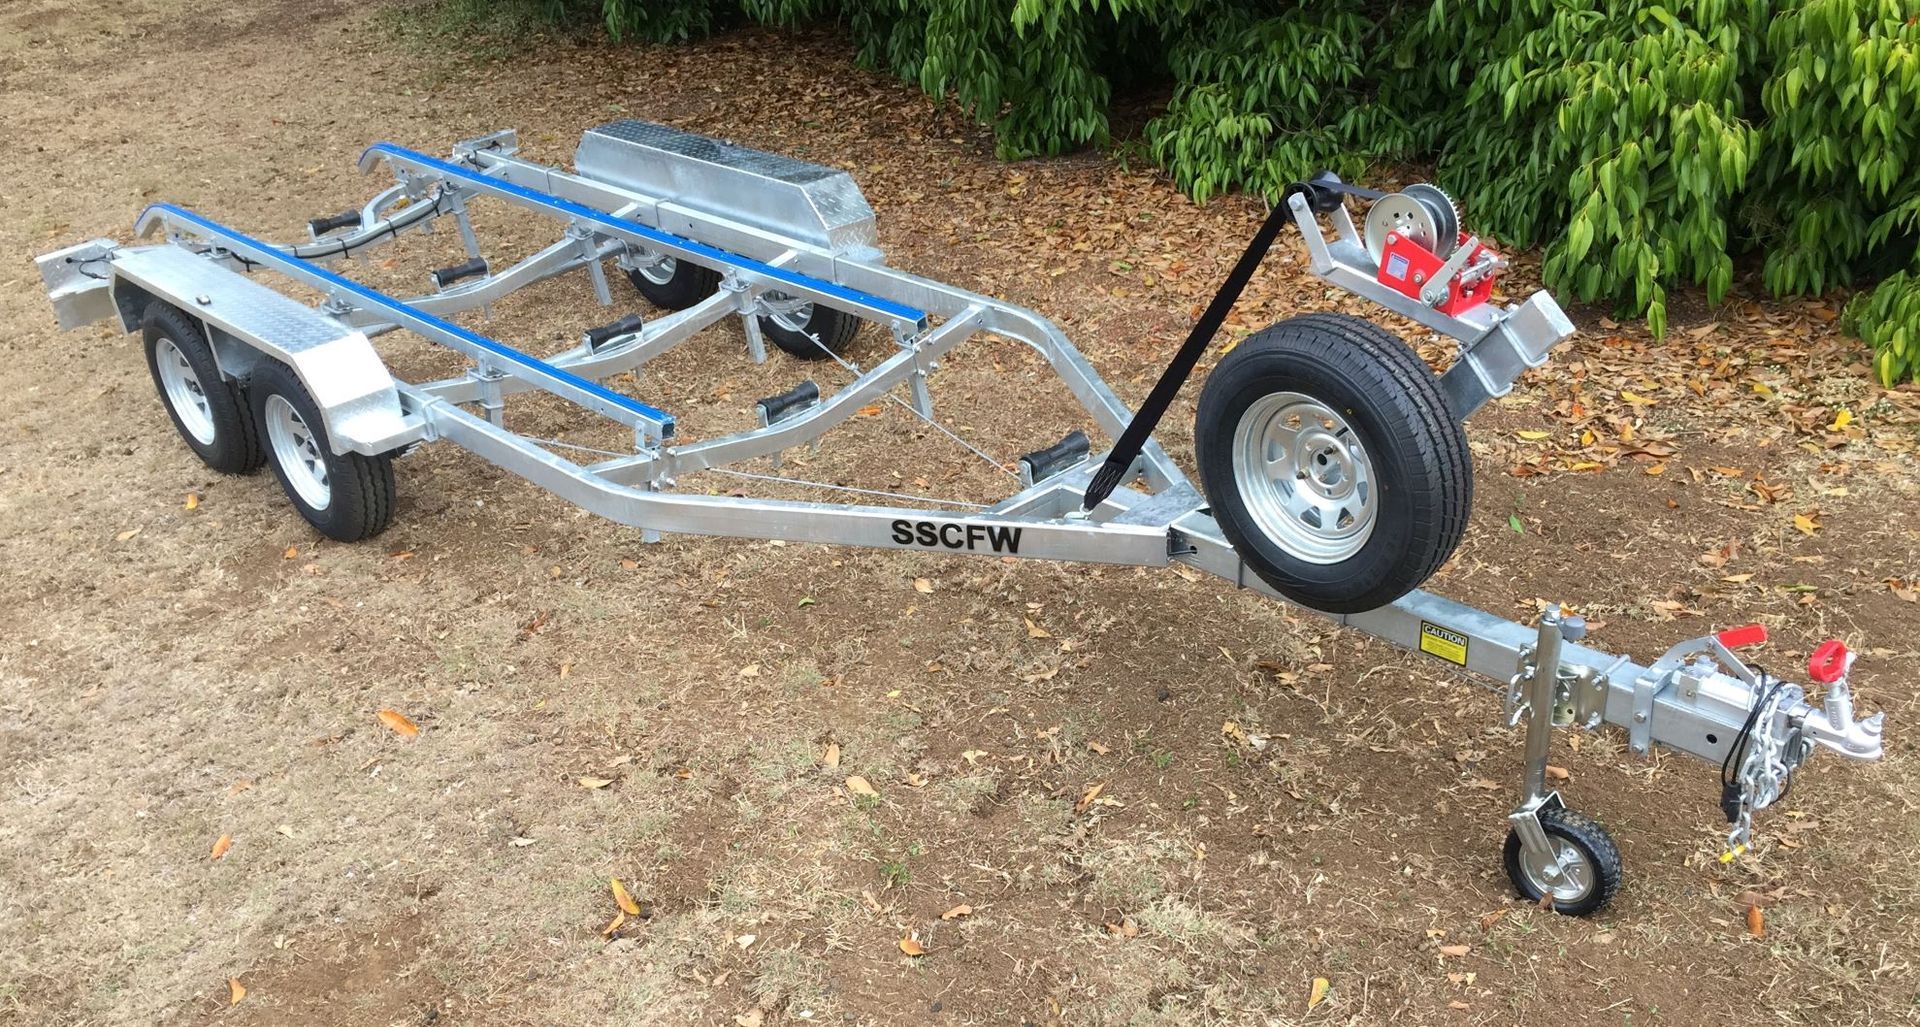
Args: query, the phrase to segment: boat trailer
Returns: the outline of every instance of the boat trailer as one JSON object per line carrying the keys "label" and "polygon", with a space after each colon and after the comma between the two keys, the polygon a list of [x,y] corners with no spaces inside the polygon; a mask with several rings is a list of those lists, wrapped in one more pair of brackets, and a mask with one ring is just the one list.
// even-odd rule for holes
{"label": "boat trailer", "polygon": [[[274,245],[169,203],[147,207],[134,227],[147,246],[96,239],[37,258],[62,328],[107,321],[142,335],[153,381],[183,440],[213,469],[246,474],[269,462],[294,508],[327,537],[353,542],[383,531],[395,510],[394,460],[422,444],[443,439],[654,541],[664,532],[1144,566],[1189,565],[1488,680],[1503,691],[1509,724],[1526,724],[1522,797],[1510,816],[1503,864],[1520,895],[1576,916],[1600,910],[1622,884],[1621,855],[1604,827],[1567,807],[1545,774],[1553,729],[1621,726],[1637,754],[1659,746],[1721,764],[1728,861],[1751,843],[1753,815],[1783,795],[1795,770],[1818,748],[1863,761],[1882,755],[1882,714],[1856,719],[1846,678],[1854,657],[1836,640],[1816,649],[1807,676],[1825,687],[1821,699],[1740,659],[1737,649],[1766,640],[1762,626],[1737,627],[1678,644],[1646,666],[1583,645],[1584,621],[1552,604],[1529,626],[1418,589],[1452,555],[1470,512],[1471,480],[1463,423],[1575,330],[1547,292],[1504,306],[1491,297],[1505,260],[1463,229],[1453,201],[1430,184],[1382,194],[1323,174],[1290,187],[1139,412],[1129,409],[1055,325],[1032,311],[887,266],[877,245],[873,211],[846,172],[629,119],[586,131],[570,172],[524,159],[510,130],[460,142],[446,159],[379,142],[362,153],[361,171],[389,168],[396,181],[362,207],[309,221],[307,241]],[[1288,319],[1237,342],[1208,375],[1195,421],[1197,488],[1151,435],[1277,234],[1291,224],[1303,234],[1313,274],[1461,344],[1451,369],[1436,376],[1405,343],[1364,319],[1321,313]],[[1035,349],[1113,445],[1099,449],[1079,431],[1004,464],[935,417],[931,373],[960,344],[986,334]],[[1005,496],[975,503],[780,477],[781,455],[888,401],[1018,481]],[[749,359],[832,360],[852,377],[829,395],[810,379],[757,403],[755,428],[686,440],[675,416],[607,383],[733,318],[742,325]],[[660,310],[583,329],[577,344],[541,357],[451,321],[535,282],[584,271],[600,306],[615,306],[611,270]],[[468,260],[430,273],[431,291],[400,299],[341,274],[337,265],[451,219]],[[568,401],[612,424],[622,448],[588,447],[507,429],[506,401],[534,389]],[[477,236],[471,208],[482,202],[513,205],[559,223],[558,240],[498,269]],[[395,379],[370,340],[403,329],[465,357],[464,374],[424,383]],[[847,503],[745,496],[739,487],[762,478],[853,494]],[[862,324],[888,337],[883,355],[864,367],[846,355]],[[323,298],[312,306],[252,277],[258,271]],[[725,489],[685,489],[703,474],[728,475]]]}

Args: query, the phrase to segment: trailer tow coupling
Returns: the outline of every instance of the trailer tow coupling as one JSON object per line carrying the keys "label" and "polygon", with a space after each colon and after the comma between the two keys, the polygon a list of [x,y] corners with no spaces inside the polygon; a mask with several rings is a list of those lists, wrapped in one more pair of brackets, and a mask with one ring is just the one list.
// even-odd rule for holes
{"label": "trailer tow coupling", "polygon": [[[1744,697],[1751,704],[1723,759],[1721,807],[1731,825],[1720,862],[1731,862],[1754,844],[1753,815],[1787,795],[1793,774],[1818,745],[1855,760],[1875,760],[1882,754],[1883,713],[1855,721],[1847,676],[1855,656],[1838,640],[1817,647],[1809,662],[1809,679],[1828,686],[1821,707],[1811,706],[1802,688],[1741,660],[1734,650],[1767,641],[1766,627],[1757,624],[1725,630],[1677,644],[1635,680],[1628,735],[1633,749],[1644,754],[1651,746],[1656,698],[1704,706]],[[1562,662],[1563,646],[1586,637],[1584,619],[1551,606],[1541,617],[1536,644],[1523,649],[1507,692],[1508,726],[1526,723],[1523,799],[1509,816],[1508,870],[1518,884],[1533,883],[1540,894],[1551,894],[1563,911],[1576,911],[1584,899],[1603,906],[1619,877],[1620,855],[1607,833],[1592,819],[1571,812],[1546,782],[1548,754],[1553,727],[1597,728],[1606,721],[1607,673]],[[1706,742],[1718,745],[1720,739],[1708,732]]]}

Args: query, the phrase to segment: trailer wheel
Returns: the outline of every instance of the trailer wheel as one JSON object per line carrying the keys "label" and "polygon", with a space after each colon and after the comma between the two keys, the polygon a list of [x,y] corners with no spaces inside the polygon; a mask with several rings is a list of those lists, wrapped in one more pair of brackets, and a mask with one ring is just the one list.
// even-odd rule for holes
{"label": "trailer wheel", "polygon": [[718,290],[721,276],[717,270],[668,256],[656,256],[642,252],[639,257],[648,262],[627,271],[628,278],[641,295],[657,306],[672,310],[685,309],[705,299]]}
{"label": "trailer wheel", "polygon": [[1518,833],[1510,828],[1504,847],[1503,862],[1507,873],[1520,896],[1536,903],[1549,896],[1555,912],[1582,917],[1597,912],[1611,901],[1625,878],[1621,854],[1609,833],[1595,819],[1562,807],[1554,806],[1539,810],[1538,818],[1554,856],[1551,862],[1528,860]]}
{"label": "trailer wheel", "polygon": [[246,393],[239,384],[223,378],[201,327],[176,307],[157,301],[148,304],[141,321],[146,357],[155,386],[180,436],[208,467],[226,474],[245,474],[258,469],[264,458],[253,420],[246,406]]}
{"label": "trailer wheel", "polygon": [[1249,568],[1288,599],[1325,612],[1356,613],[1388,604],[1418,586],[1447,560],[1463,533],[1471,504],[1470,460],[1466,440],[1430,370],[1405,343],[1369,322],[1345,315],[1315,314],[1282,321],[1244,340],[1218,363],[1203,389],[1196,418],[1195,444],[1200,476],[1218,525]]}
{"label": "trailer wheel", "polygon": [[854,315],[826,306],[776,292],[768,292],[762,300],[772,312],[759,318],[760,327],[764,335],[783,351],[800,359],[819,360],[843,353],[857,333],[860,322]]}
{"label": "trailer wheel", "polygon": [[395,501],[395,483],[390,455],[333,454],[320,413],[304,386],[287,366],[274,362],[255,375],[250,386],[253,412],[275,473],[290,501],[304,518],[325,536],[346,543],[379,535],[390,523]]}

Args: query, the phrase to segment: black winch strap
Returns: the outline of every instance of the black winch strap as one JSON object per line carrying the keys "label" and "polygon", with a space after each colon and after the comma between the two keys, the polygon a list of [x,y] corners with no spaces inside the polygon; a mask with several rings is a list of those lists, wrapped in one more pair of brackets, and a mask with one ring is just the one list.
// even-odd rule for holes
{"label": "black winch strap", "polygon": [[1340,196],[1352,196],[1367,200],[1379,200],[1388,194],[1384,191],[1370,189],[1343,182],[1339,177],[1330,171],[1320,171],[1305,182],[1291,184],[1287,191],[1289,195],[1297,191],[1305,193],[1310,206],[1316,213],[1323,214],[1331,213],[1340,206]]}
{"label": "black winch strap", "polygon": [[[1191,331],[1184,343],[1117,441],[1083,496],[1083,510],[1093,510],[1119,485],[1197,363],[1290,216],[1290,210],[1284,198],[1272,211]],[[1297,184],[1288,188],[1288,194],[1303,186]]]}

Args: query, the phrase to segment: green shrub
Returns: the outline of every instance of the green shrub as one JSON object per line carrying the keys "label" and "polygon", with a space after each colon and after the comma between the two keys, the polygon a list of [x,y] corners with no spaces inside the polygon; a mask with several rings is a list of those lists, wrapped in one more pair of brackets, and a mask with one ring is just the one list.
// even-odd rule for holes
{"label": "green shrub", "polygon": [[686,40],[744,19],[767,25],[837,24],[852,36],[862,65],[889,70],[937,96],[950,96],[994,131],[1001,157],[1051,154],[1108,140],[1108,108],[1116,88],[1160,90],[1168,102],[1145,129],[1145,148],[1196,201],[1238,188],[1275,197],[1285,184],[1323,166],[1352,178],[1380,161],[1429,161],[1481,231],[1510,246],[1543,246],[1546,283],[1585,301],[1607,301],[1664,334],[1668,289],[1697,284],[1717,303],[1744,266],[1775,296],[1881,281],[1849,305],[1845,323],[1874,345],[1880,380],[1920,379],[1920,119],[1920,0],[1278,0],[494,0],[558,23],[597,16],[617,39]]}

